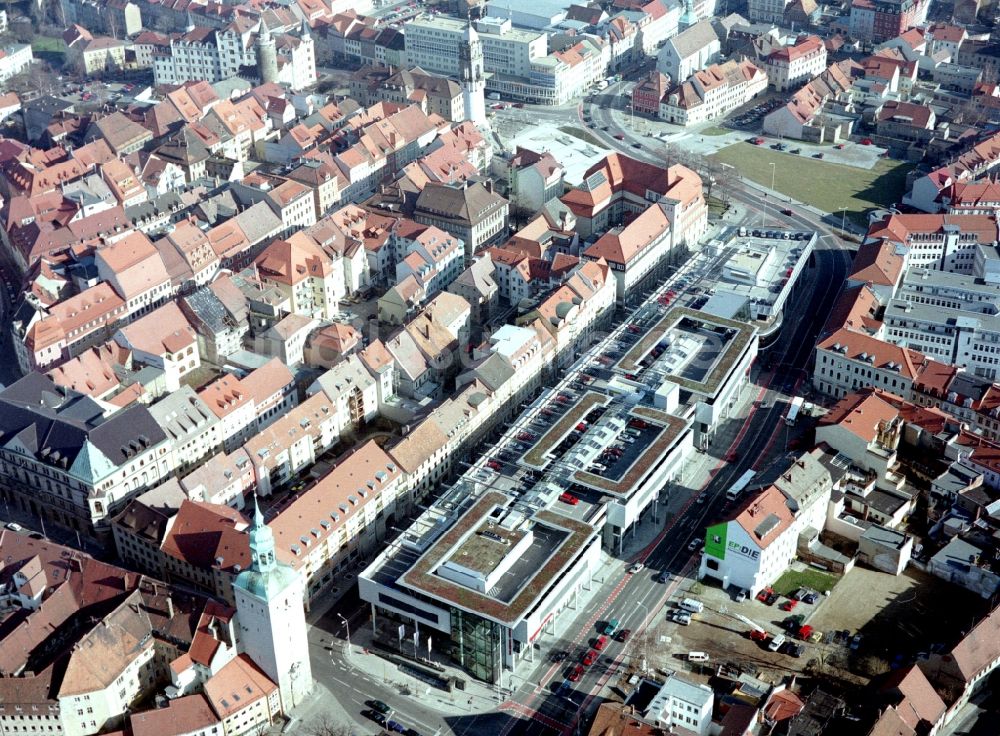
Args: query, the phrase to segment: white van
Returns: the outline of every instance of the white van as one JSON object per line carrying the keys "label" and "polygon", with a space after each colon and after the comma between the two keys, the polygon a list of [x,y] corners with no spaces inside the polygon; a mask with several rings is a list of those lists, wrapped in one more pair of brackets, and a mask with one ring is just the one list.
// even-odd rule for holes
{"label": "white van", "polygon": [[701,613],[704,609],[704,604],[696,599],[686,598],[679,602],[678,606],[683,610],[693,613]]}
{"label": "white van", "polygon": [[774,636],[768,645],[768,650],[774,652],[778,651],[785,642],[785,636],[780,633]]}
{"label": "white van", "polygon": [[708,662],[710,659],[709,655],[703,652],[697,651],[693,652],[689,652],[687,656],[687,662],[700,663]]}

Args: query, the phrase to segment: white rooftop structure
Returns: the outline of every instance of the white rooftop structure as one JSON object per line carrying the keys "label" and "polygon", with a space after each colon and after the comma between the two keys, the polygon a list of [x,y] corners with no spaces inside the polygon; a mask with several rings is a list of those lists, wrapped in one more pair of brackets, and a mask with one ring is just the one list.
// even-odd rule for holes
{"label": "white rooftop structure", "polygon": [[661,727],[679,726],[691,732],[706,736],[709,730],[714,700],[713,690],[706,685],[692,683],[682,679],[676,675],[671,675],[652,699],[644,715],[645,719]]}
{"label": "white rooftop structure", "polygon": [[490,336],[491,347],[493,352],[501,355],[512,362],[517,354],[535,335],[533,329],[506,324]]}

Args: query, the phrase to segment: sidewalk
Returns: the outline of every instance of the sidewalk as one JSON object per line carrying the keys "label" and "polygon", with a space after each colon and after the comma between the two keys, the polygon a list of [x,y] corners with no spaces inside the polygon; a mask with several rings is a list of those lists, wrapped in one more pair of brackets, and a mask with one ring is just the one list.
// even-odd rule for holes
{"label": "sidewalk", "polygon": [[[356,631],[352,630],[352,645],[345,655],[345,660],[349,668],[365,674],[404,695],[418,699],[421,705],[447,716],[478,714],[496,711],[500,703],[507,699],[509,692],[474,679],[471,675],[457,667],[432,648],[430,660],[426,659],[424,645],[427,636],[421,631],[421,651],[418,659],[413,659],[413,641],[410,633],[403,642],[403,654],[378,649],[373,642],[373,632],[370,620]],[[423,672],[432,673],[443,680],[459,680],[464,682],[464,689],[453,688],[451,692],[425,681],[419,675]],[[379,626],[396,626],[395,622],[385,619]],[[405,671],[403,661],[413,661],[412,669]],[[347,649],[346,642],[339,642],[343,648]]]}

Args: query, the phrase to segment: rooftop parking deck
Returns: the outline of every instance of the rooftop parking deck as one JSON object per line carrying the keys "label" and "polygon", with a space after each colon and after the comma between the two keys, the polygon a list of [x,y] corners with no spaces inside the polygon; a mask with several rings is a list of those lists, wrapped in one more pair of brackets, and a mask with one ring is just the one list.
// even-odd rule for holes
{"label": "rooftop parking deck", "polygon": [[612,465],[598,472],[589,469],[577,471],[572,476],[574,481],[584,487],[626,498],[641,481],[653,464],[663,457],[689,426],[685,420],[650,407],[637,407],[632,412],[632,416],[646,422],[650,426],[643,428],[634,428],[638,434],[633,443],[624,443],[622,456]]}
{"label": "rooftop parking deck", "polygon": [[[561,443],[595,407],[608,405],[610,397],[587,390],[578,400],[574,400],[568,393],[558,393],[549,404],[565,407],[565,412],[558,421],[539,437],[529,451],[525,453],[522,459],[523,464],[536,469],[542,469],[552,462],[545,456]],[[567,397],[563,402],[560,397]]]}
{"label": "rooftop parking deck", "polygon": [[[745,323],[709,315],[684,307],[674,307],[658,322],[621,358],[616,367],[627,375],[632,375],[662,358],[666,363],[667,373],[665,378],[686,390],[708,396],[713,396],[728,375],[733,364],[745,351],[755,332],[755,328]],[[671,338],[669,347],[661,344],[667,336]]]}

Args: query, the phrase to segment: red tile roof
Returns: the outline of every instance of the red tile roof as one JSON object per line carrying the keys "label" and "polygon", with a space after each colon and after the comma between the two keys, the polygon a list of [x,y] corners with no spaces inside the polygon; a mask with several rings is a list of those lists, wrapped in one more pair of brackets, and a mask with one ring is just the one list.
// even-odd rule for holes
{"label": "red tile roof", "polygon": [[925,361],[925,356],[917,351],[890,343],[871,336],[841,328],[817,345],[818,349],[833,352],[852,360],[863,362],[875,368],[897,371],[901,376],[912,380],[916,377],[918,369]]}
{"label": "red tile roof", "polygon": [[762,549],[767,547],[779,537],[782,532],[789,527],[794,519],[784,494],[775,486],[768,486],[756,495],[749,496],[742,506],[736,511],[734,519],[756,543]]}
{"label": "red tile roof", "polygon": [[185,500],[176,514],[168,531],[161,544],[161,550],[166,554],[201,570],[219,569],[233,571],[236,566],[245,569],[250,565],[249,540],[245,531],[249,522],[241,513],[229,507],[205,502]]}
{"label": "red tile roof", "polygon": [[848,276],[848,280],[882,286],[896,286],[904,271],[905,258],[897,253],[896,243],[901,241],[889,238],[890,228],[869,233],[869,238],[880,238],[880,240],[872,240],[860,246],[853,263],[852,271]]}

